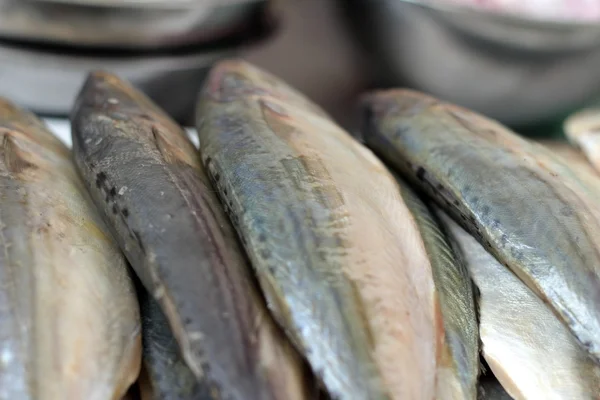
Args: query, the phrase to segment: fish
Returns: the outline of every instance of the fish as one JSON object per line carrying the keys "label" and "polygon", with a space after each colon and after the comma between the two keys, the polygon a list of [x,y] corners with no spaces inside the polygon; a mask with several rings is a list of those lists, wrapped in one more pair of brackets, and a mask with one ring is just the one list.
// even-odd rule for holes
{"label": "fish", "polygon": [[0,99],[0,375],[0,400],[119,400],[138,377],[141,360],[141,329],[138,304],[126,261],[92,203],[72,161],[70,151],[35,115],[5,99]]}
{"label": "fish", "polygon": [[212,399],[274,400],[278,399],[295,400],[305,399],[310,377],[301,358],[269,315],[265,302],[257,287],[246,257],[201,164],[197,151],[183,129],[144,94],[110,72],[96,71],[88,76],[77,98],[71,117],[74,158],[89,191],[143,285],[160,305],[181,351],[182,358],[197,378],[209,385]]}
{"label": "fish", "polygon": [[600,108],[589,108],[576,113],[567,118],[564,124],[563,131],[571,143],[581,149],[596,170],[600,173]]}
{"label": "fish", "polygon": [[539,140],[535,141],[547,149],[565,166],[568,166],[564,172],[567,176],[570,173],[569,179],[581,182],[587,190],[594,191],[593,195],[600,199],[600,173],[597,172],[582,152],[568,143],[563,141],[553,140]]}
{"label": "fish", "polygon": [[199,97],[196,125],[199,137],[201,159],[242,241],[272,313],[296,346],[306,358],[323,386],[333,399],[433,399],[435,393],[437,342],[444,333],[438,330],[435,290],[430,264],[415,221],[403,200],[393,176],[375,156],[340,127],[316,104],[272,74],[241,60],[231,59],[216,64],[210,72]]}
{"label": "fish", "polygon": [[600,239],[600,209],[594,189],[574,177],[574,172],[545,148],[520,137],[501,124],[468,110],[411,90],[394,89],[372,93],[363,98],[361,135],[366,144],[391,166],[446,211],[553,309],[582,346],[596,361],[600,361]]}
{"label": "fish", "polygon": [[211,386],[204,381],[197,379],[181,357],[179,347],[172,333],[167,319],[158,304],[144,288],[138,289],[143,331],[143,372],[140,379],[141,400],[205,400],[213,398],[211,392]]}
{"label": "fish", "polygon": [[438,298],[444,332],[443,342],[439,346],[437,378],[437,400],[450,399],[477,399],[477,383],[479,372],[479,337],[474,294],[471,278],[459,252],[455,251],[455,245],[450,239],[441,225],[435,210],[431,209],[401,178],[397,177],[401,193],[405,203],[417,222],[425,248],[429,257]]}
{"label": "fish", "polygon": [[479,312],[482,353],[489,367],[505,389],[513,398],[521,400],[536,399],[596,399],[600,390],[600,365],[596,364],[580,346],[567,328],[544,302],[513,273],[495,258],[474,238],[448,217],[444,216],[443,221],[453,236],[461,251],[468,268],[479,290]]}

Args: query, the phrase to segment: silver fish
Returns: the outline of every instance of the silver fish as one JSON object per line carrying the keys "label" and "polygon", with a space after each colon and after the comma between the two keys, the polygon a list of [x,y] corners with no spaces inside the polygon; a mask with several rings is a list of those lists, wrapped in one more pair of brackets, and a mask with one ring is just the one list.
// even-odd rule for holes
{"label": "silver fish", "polygon": [[452,233],[462,252],[468,267],[480,293],[479,302],[480,328],[483,355],[494,374],[509,394],[516,399],[523,400],[596,399],[600,393],[600,368],[579,345],[569,331],[553,313],[551,309],[508,269],[501,264],[490,254],[470,235],[448,217],[444,217],[444,222]]}
{"label": "silver fish", "polygon": [[212,399],[276,400],[306,399],[308,383],[302,360],[270,317],[263,300],[252,279],[250,267],[222,208],[201,166],[196,150],[183,130],[143,94],[111,74],[97,72],[90,75],[80,93],[72,115],[72,126],[75,160],[97,205],[112,228],[118,241],[143,284],[160,305],[180,348],[183,359],[196,376],[210,386]]}
{"label": "silver fish", "polygon": [[230,60],[216,64],[208,78],[197,110],[202,159],[245,246],[272,311],[321,379],[332,397],[339,399],[433,399],[435,392],[436,344],[443,334],[436,321],[436,300],[431,266],[415,221],[403,201],[393,177],[376,157],[339,127],[316,106],[277,78],[244,62]]}
{"label": "silver fish", "polygon": [[580,148],[585,154],[596,170],[600,173],[600,108],[590,108],[574,114],[567,119],[564,124],[564,132],[572,143]]}
{"label": "silver fish", "polygon": [[479,338],[472,282],[466,267],[458,252],[454,252],[453,245],[442,228],[436,215],[413,191],[406,183],[398,179],[403,199],[414,217],[420,230],[424,246],[429,256],[438,298],[444,334],[442,342],[438,345],[437,400],[448,399],[475,399],[477,395],[477,380],[479,372]]}
{"label": "silver fish", "polygon": [[404,90],[392,90],[372,94],[365,101],[365,122],[363,130],[366,142],[394,167],[421,188],[545,301],[549,304],[582,345],[596,360],[600,360],[600,205],[592,189],[566,171],[570,169],[542,146],[528,142],[497,123],[474,113],[416,92]]}
{"label": "silver fish", "polygon": [[140,319],[137,301],[125,260],[94,208],[72,162],[69,150],[32,114],[18,108],[6,100],[0,99],[0,261],[0,400],[119,400],[138,377],[141,359]]}

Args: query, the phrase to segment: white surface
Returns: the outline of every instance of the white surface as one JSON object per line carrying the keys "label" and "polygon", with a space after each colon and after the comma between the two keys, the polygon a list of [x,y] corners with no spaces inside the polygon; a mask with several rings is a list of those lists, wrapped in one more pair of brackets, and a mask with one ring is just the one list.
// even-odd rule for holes
{"label": "white surface", "polygon": [[[44,121],[52,132],[62,141],[68,146],[71,147],[72,145],[70,123],[67,119],[49,118],[43,118]],[[194,128],[185,128],[186,131],[191,140],[197,148],[199,146],[198,137]]]}

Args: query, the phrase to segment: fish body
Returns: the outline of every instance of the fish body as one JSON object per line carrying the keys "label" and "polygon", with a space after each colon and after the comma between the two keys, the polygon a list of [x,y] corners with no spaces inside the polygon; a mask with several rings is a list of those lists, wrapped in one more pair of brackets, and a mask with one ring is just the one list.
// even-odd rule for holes
{"label": "fish body", "polygon": [[97,71],[89,76],[77,100],[72,116],[72,126],[75,160],[97,205],[112,228],[119,244],[145,287],[159,303],[181,350],[182,358],[198,379],[202,379],[208,385],[213,399],[305,399],[305,369],[299,356],[269,316],[263,300],[253,283],[250,268],[233,230],[199,162],[196,150],[183,130],[144,95],[113,75]]}
{"label": "fish body", "polygon": [[93,206],[71,160],[69,150],[32,114],[18,108],[5,100],[0,100],[0,384],[0,400],[119,400],[138,377],[141,359],[141,346],[139,309],[125,260]]}
{"label": "fish body", "polygon": [[579,345],[569,331],[554,314],[551,309],[508,269],[501,264],[478,243],[475,239],[447,216],[444,220],[456,240],[479,291],[480,332],[483,355],[494,374],[509,394],[517,400],[551,399],[597,399],[600,392],[600,368]]}
{"label": "fish body", "polygon": [[224,203],[250,258],[272,312],[307,359],[334,399],[433,399],[435,394],[436,343],[440,334],[437,329],[434,286],[431,268],[417,225],[401,197],[396,182],[380,161],[339,127],[316,106],[277,78],[242,61],[228,60],[215,66],[206,82],[197,111],[201,158]]}
{"label": "fish body", "polygon": [[568,143],[563,141],[553,140],[545,140],[537,142],[552,152],[569,170],[565,171],[568,179],[579,181],[585,185],[586,190],[594,191],[593,195],[600,199],[600,172],[597,172],[583,153]]}
{"label": "fish body", "polygon": [[139,294],[143,331],[143,362],[144,370],[143,375],[144,379],[140,379],[141,393],[141,400],[208,400],[212,398],[210,385],[208,385],[202,380],[197,379],[181,357],[179,347],[171,332],[168,322],[158,304],[144,289],[140,287]]}
{"label": "fish body", "polygon": [[497,123],[474,113],[413,91],[393,90],[371,94],[365,101],[365,123],[363,129],[366,142],[391,165],[431,197],[549,305],[592,357],[600,361],[600,208],[593,190],[578,179],[570,179],[576,175],[542,146],[528,142]]}
{"label": "fish body", "polygon": [[580,148],[584,153],[595,169],[600,173],[600,108],[591,108],[579,112],[569,117],[565,122],[564,127],[564,131],[570,142]]}
{"label": "fish body", "polygon": [[443,340],[439,345],[438,353],[437,390],[436,399],[475,399],[477,395],[477,380],[479,372],[479,339],[473,289],[471,279],[459,253],[455,252],[451,243],[434,212],[417,195],[406,183],[398,179],[403,199],[414,217],[420,230],[424,245],[429,257],[435,283],[444,332]]}

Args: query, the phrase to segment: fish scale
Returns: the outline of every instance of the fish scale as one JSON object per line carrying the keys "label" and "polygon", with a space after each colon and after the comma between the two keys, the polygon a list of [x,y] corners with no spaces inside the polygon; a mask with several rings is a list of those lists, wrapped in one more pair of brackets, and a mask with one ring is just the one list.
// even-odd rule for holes
{"label": "fish scale", "polygon": [[[375,92],[365,99],[363,134],[367,143],[383,158],[425,192],[552,307],[586,350],[598,361],[600,357],[600,238],[600,210],[594,197],[577,183],[567,178],[566,165],[559,163],[544,150],[520,138],[494,121],[419,93],[405,90]],[[553,232],[549,239],[546,232]]]}

